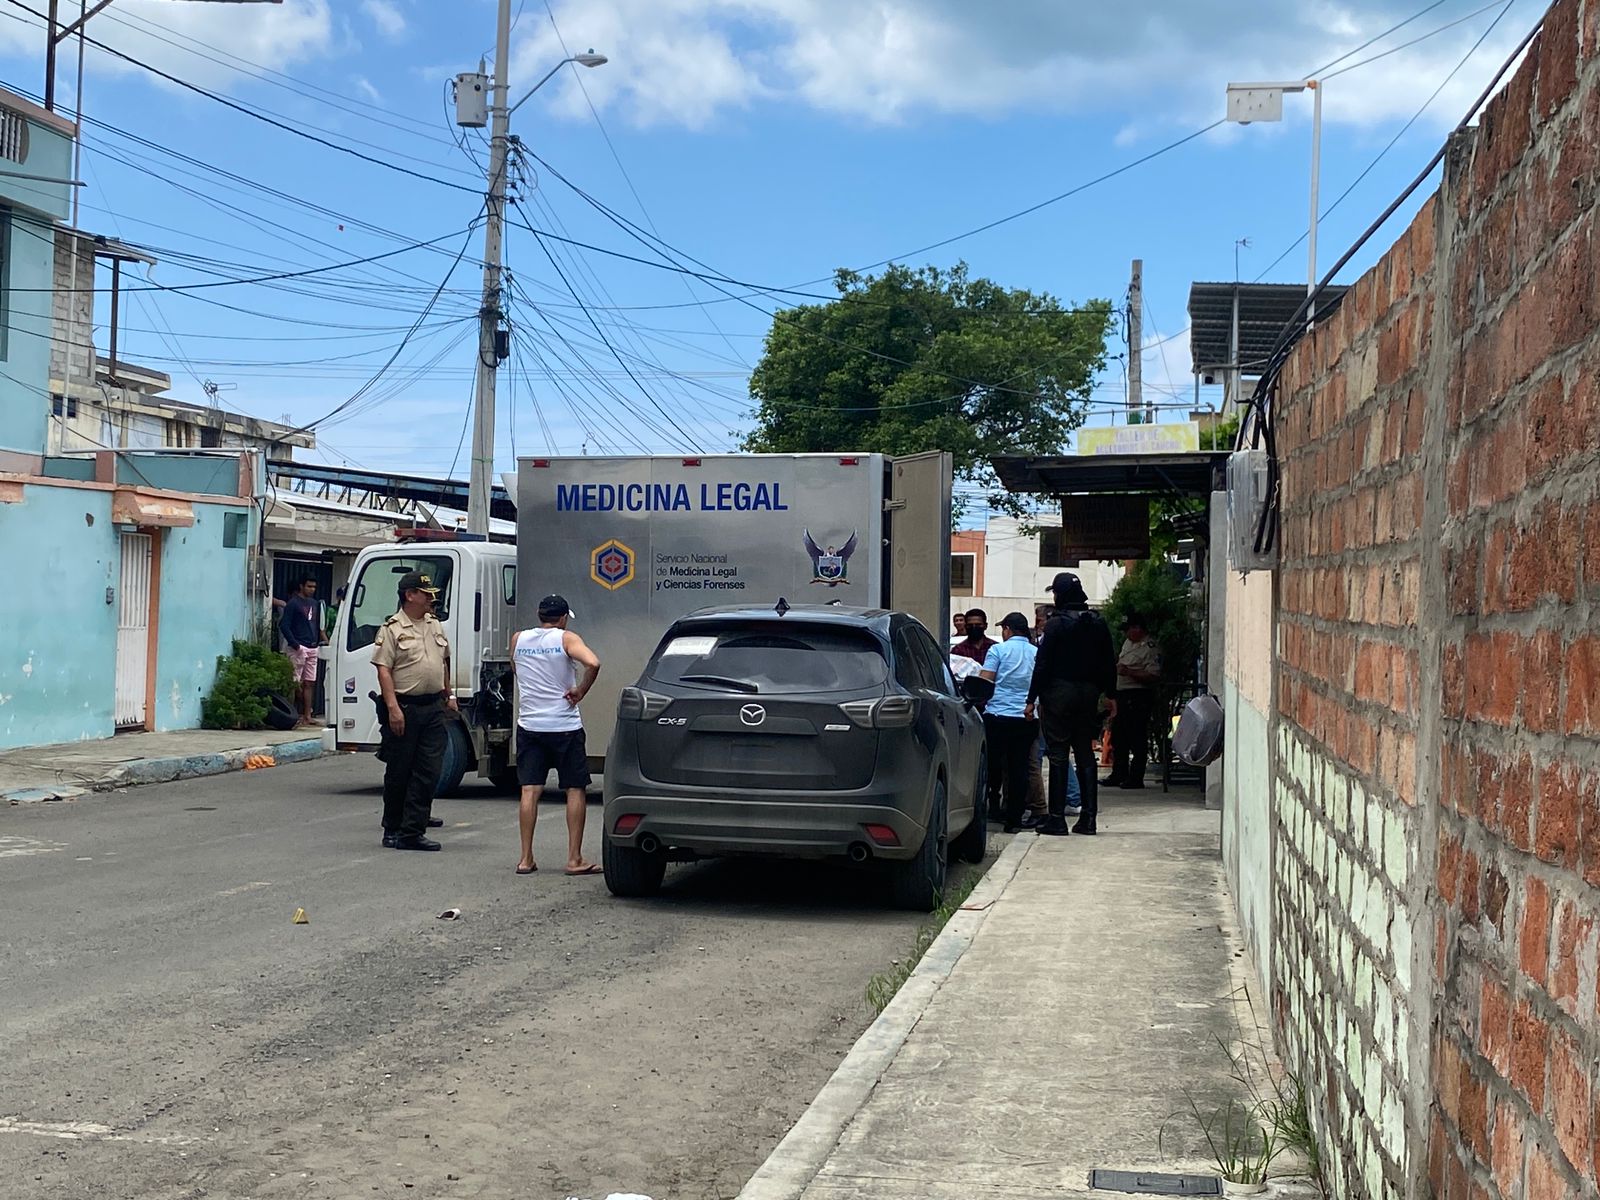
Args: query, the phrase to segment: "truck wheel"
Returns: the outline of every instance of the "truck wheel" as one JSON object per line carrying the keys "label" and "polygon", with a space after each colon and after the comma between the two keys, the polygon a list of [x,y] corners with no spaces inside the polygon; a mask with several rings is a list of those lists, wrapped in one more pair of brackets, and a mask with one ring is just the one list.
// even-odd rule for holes
{"label": "truck wheel", "polygon": [[435,789],[435,798],[452,796],[459,788],[469,766],[476,763],[471,741],[463,721],[451,719],[446,721],[447,738],[439,777]]}
{"label": "truck wheel", "polygon": [[653,896],[659,891],[664,878],[666,860],[663,854],[647,854],[637,848],[615,844],[608,835],[603,839],[602,860],[605,881],[609,891],[617,897],[638,898]]}
{"label": "truck wheel", "polygon": [[937,907],[945,882],[947,859],[948,797],[946,781],[940,777],[935,787],[926,834],[916,856],[908,861],[891,863],[889,879],[890,895],[895,907],[915,911],[928,912]]}
{"label": "truck wheel", "polygon": [[971,863],[982,863],[987,854],[988,818],[987,758],[980,762],[977,783],[977,797],[971,822],[963,832],[955,838],[950,848],[961,860]]}

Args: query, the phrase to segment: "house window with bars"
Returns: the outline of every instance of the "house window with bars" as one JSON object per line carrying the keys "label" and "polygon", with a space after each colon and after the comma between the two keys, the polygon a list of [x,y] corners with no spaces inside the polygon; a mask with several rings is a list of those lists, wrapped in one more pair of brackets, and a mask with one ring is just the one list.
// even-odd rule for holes
{"label": "house window with bars", "polygon": [[29,127],[26,118],[20,114],[0,107],[0,159],[21,164],[27,160],[29,146]]}

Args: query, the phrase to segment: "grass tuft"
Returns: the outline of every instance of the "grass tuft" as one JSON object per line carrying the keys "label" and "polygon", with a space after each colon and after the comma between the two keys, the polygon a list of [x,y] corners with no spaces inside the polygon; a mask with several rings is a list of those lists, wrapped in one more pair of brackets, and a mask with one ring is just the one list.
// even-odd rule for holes
{"label": "grass tuft", "polygon": [[867,985],[865,994],[867,1003],[876,1015],[880,1015],[888,1005],[953,915],[966,901],[982,876],[980,872],[972,871],[949,892],[941,896],[940,902],[924,925],[920,927],[907,956],[896,960],[887,971],[874,975]]}

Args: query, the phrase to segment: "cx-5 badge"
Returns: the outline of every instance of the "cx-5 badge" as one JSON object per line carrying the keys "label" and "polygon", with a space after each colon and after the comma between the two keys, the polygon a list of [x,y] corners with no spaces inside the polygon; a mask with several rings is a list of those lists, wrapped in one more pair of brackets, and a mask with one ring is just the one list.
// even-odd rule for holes
{"label": "cx-5 badge", "polygon": [[766,711],[762,706],[754,704],[747,704],[740,709],[740,718],[742,723],[747,726],[759,726],[765,721]]}

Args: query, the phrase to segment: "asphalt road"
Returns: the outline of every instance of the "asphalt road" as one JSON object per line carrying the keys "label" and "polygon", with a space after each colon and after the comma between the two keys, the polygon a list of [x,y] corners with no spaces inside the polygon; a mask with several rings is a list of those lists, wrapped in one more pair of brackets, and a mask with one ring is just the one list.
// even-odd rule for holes
{"label": "asphalt road", "polygon": [[[416,855],[379,848],[377,764],[363,756],[152,787],[65,803],[0,810],[0,1197],[598,1197],[631,1190],[664,1200],[732,1197],[814,1095],[871,1018],[862,995],[867,980],[905,952],[921,917],[887,910],[870,879],[844,868],[723,862],[671,867],[662,897],[643,903],[612,899],[600,878],[565,878],[562,808],[543,805],[536,844],[540,873],[516,877],[516,804],[483,788],[438,805],[444,853]],[[598,859],[599,806],[591,807],[587,852]]]}

